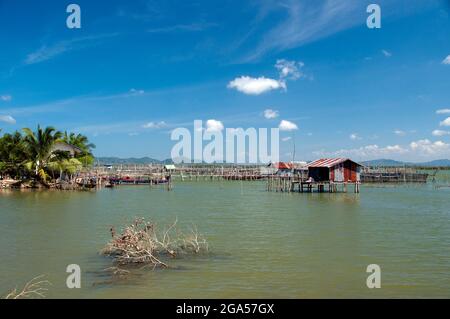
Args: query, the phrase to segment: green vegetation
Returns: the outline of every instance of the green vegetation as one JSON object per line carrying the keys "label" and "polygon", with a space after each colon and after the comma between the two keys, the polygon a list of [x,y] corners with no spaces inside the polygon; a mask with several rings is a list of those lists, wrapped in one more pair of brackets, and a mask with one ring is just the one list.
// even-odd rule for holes
{"label": "green vegetation", "polygon": [[49,181],[68,176],[72,178],[74,174],[83,168],[92,165],[94,161],[92,150],[96,146],[89,142],[87,137],[80,134],[61,132],[52,127],[41,128],[39,125],[35,131],[28,128],[22,129],[22,132],[7,133],[0,136],[0,179],[4,179],[8,178],[20,181],[31,180],[46,185]]}

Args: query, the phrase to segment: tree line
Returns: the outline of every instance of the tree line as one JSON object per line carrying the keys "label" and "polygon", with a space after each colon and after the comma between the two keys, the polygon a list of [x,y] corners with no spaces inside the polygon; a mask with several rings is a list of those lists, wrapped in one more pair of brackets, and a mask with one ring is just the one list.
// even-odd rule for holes
{"label": "tree line", "polygon": [[[8,177],[21,180],[32,179],[46,184],[51,179],[55,180],[65,174],[73,175],[84,167],[91,166],[94,162],[94,157],[92,151],[95,147],[85,135],[59,131],[50,126],[43,128],[39,124],[36,130],[25,128],[20,131],[16,131],[12,133],[6,133],[0,136],[0,178]],[[65,143],[77,150],[73,157],[70,152],[59,150],[55,146],[59,143]]]}

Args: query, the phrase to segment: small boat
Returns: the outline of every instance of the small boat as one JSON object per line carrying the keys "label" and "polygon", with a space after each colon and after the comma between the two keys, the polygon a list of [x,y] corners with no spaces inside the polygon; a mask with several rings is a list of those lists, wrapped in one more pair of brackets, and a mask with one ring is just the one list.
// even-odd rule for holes
{"label": "small boat", "polygon": [[108,181],[108,182],[105,183],[105,187],[108,188],[114,188],[115,184],[113,183]]}
{"label": "small boat", "polygon": [[75,180],[75,181],[78,186],[86,188],[95,188],[96,186],[96,179],[94,178],[82,178],[80,177]]}

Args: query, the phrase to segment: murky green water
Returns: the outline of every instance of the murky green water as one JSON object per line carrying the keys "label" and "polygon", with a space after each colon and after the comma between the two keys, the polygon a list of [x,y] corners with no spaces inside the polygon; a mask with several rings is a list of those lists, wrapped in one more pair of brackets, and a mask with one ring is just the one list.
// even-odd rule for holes
{"label": "murky green water", "polygon": [[[450,297],[450,188],[435,189],[431,186],[402,186],[394,187],[364,186],[361,194],[297,194],[267,193],[263,182],[185,182],[176,184],[174,191],[168,192],[161,189],[128,186],[91,192],[12,192],[0,191],[0,294],[40,274],[46,274],[53,284],[48,297],[79,298],[241,298],[382,297]],[[110,266],[110,261],[97,253],[110,238],[109,229],[112,225],[121,226],[136,216],[151,218],[161,224],[170,223],[178,216],[179,224],[189,226],[192,222],[205,234],[210,244],[211,255],[172,261],[177,269],[154,271],[139,271],[129,280],[110,283],[100,270]],[[80,264],[83,272],[82,289],[69,290],[65,285],[66,265]],[[366,267],[370,264],[379,264],[382,270],[382,288],[370,290],[366,285]]]}

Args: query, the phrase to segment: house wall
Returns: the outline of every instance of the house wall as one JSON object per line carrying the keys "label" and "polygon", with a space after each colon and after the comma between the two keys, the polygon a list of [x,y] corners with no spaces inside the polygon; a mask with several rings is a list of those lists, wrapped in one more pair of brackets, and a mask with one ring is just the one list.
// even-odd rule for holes
{"label": "house wall", "polygon": [[308,172],[308,176],[313,178],[316,181],[329,181],[331,176],[331,170],[328,168],[321,167],[315,168],[310,167]]}
{"label": "house wall", "polygon": [[330,169],[330,170],[332,173],[330,179],[332,181],[338,182],[342,182],[345,181],[344,174],[344,165],[341,163]]}
{"label": "house wall", "polygon": [[361,167],[352,161],[348,160],[348,161],[338,164],[330,168],[322,167],[309,167],[308,175],[316,181],[323,181],[346,182],[359,182],[361,179]]}
{"label": "house wall", "polygon": [[344,181],[355,182],[359,181],[360,179],[359,175],[358,177],[359,166],[355,163],[350,161],[346,161],[345,163],[344,161]]}
{"label": "house wall", "polygon": [[360,168],[357,164],[350,161],[345,162],[337,165],[330,169],[330,180],[336,182],[355,182],[360,181],[360,173],[361,169]]}

